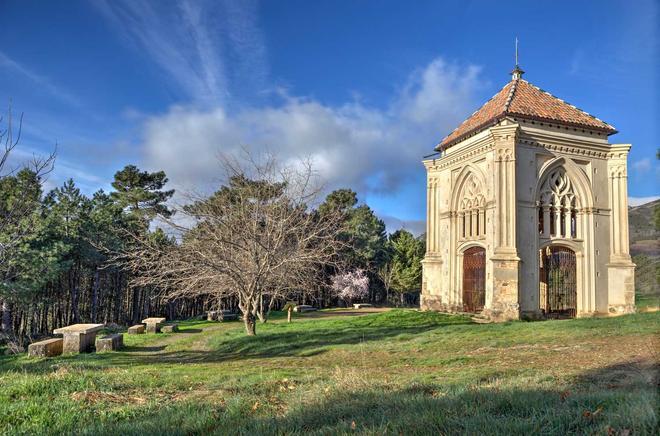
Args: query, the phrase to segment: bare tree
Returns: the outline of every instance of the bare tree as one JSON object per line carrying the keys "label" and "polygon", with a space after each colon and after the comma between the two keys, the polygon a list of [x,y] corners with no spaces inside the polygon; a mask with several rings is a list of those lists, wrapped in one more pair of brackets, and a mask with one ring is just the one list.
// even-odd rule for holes
{"label": "bare tree", "polygon": [[389,261],[386,263],[377,270],[377,275],[380,279],[382,283],[386,293],[385,301],[389,304],[389,292],[392,287],[394,279],[394,272],[391,261]]}
{"label": "bare tree", "polygon": [[270,305],[275,300],[314,286],[319,278],[318,269],[322,266],[335,262],[342,243],[338,237],[343,221],[339,214],[320,214],[309,207],[316,203],[321,192],[310,164],[299,165],[294,168],[282,168],[272,157],[258,162],[247,154],[242,160],[223,158],[222,163],[226,178],[220,189],[211,196],[190,196],[188,204],[177,211],[176,219],[161,217],[178,236],[178,244],[165,244],[151,237],[132,235],[135,242],[133,249],[120,255],[116,260],[124,262],[135,273],[134,286],[153,286],[166,290],[166,297],[172,299],[206,294],[218,297],[233,296],[237,298],[248,336],[256,333],[255,319],[258,314],[265,316],[264,297],[268,298]]}

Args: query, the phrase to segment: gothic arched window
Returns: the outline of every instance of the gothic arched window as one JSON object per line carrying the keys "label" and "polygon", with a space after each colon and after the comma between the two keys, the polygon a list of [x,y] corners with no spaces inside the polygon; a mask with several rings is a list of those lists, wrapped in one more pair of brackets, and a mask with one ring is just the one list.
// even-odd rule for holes
{"label": "gothic arched window", "polygon": [[577,229],[576,222],[576,217],[577,207],[576,198],[571,181],[563,168],[558,168],[549,173],[540,187],[538,203],[539,207],[538,212],[538,230],[541,235],[548,238],[552,237],[557,238],[561,237],[569,239],[576,238]]}
{"label": "gothic arched window", "polygon": [[485,201],[481,184],[475,176],[471,174],[466,181],[464,187],[463,194],[458,213],[459,215],[459,234],[461,239],[474,239],[484,237],[486,232]]}

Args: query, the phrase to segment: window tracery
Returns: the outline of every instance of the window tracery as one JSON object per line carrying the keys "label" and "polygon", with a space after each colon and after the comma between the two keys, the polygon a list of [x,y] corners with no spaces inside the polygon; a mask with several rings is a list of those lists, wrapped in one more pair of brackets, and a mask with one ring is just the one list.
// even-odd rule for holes
{"label": "window tracery", "polygon": [[538,207],[538,231],[541,236],[547,238],[564,238],[569,239],[577,237],[577,216],[578,208],[577,199],[570,179],[563,168],[557,168],[550,173],[545,179],[539,192]]}
{"label": "window tracery", "polygon": [[472,173],[466,181],[464,186],[462,198],[459,209],[459,233],[462,239],[466,240],[484,237],[486,232],[485,201],[484,191],[481,183]]}

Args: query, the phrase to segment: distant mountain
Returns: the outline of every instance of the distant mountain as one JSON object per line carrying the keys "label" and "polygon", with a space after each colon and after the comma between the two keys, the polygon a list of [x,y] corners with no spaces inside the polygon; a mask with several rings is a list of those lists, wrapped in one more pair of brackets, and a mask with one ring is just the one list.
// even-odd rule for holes
{"label": "distant mountain", "polygon": [[660,275],[660,231],[655,227],[654,218],[654,209],[660,206],[660,200],[656,200],[639,206],[629,208],[629,224],[630,250],[634,262],[637,266],[635,272],[635,286],[638,292],[645,294],[660,294],[660,287],[658,283],[658,278]]}

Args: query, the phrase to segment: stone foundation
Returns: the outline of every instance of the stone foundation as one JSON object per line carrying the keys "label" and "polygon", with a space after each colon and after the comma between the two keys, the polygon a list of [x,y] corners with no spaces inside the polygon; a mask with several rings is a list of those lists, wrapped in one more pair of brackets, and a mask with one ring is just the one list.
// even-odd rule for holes
{"label": "stone foundation", "polygon": [[608,314],[611,315],[619,315],[635,313],[636,312],[636,308],[634,304],[626,304],[622,305],[610,305],[608,308]]}
{"label": "stone foundation", "polygon": [[422,294],[420,297],[420,309],[423,311],[433,311],[454,313],[458,312],[462,312],[462,307],[447,304],[442,302],[441,296],[431,295],[426,295]]}

